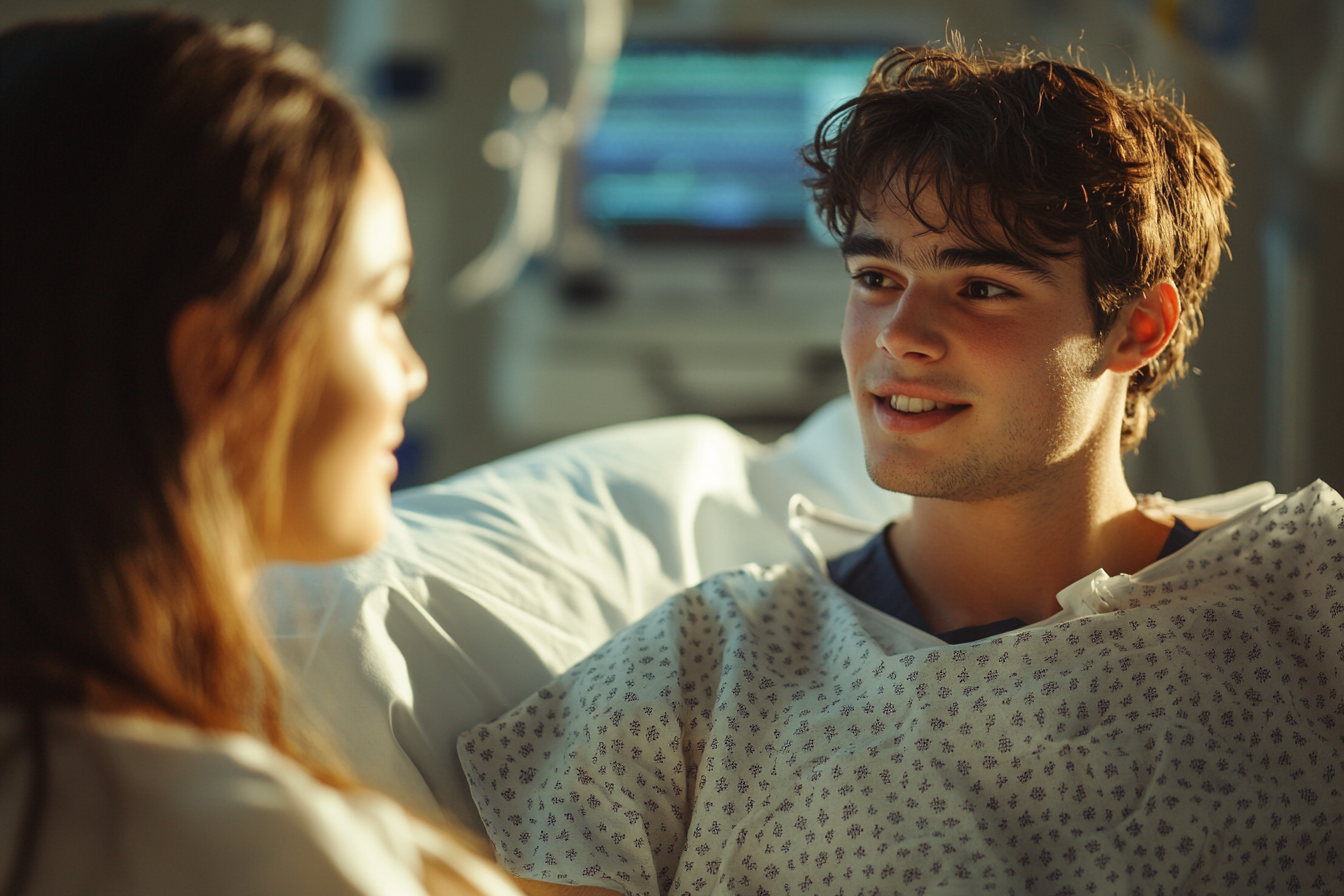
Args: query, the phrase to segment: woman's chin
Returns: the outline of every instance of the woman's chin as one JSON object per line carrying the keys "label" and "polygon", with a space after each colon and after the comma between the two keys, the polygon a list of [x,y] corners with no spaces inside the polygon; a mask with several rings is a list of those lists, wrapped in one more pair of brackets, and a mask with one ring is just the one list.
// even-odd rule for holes
{"label": "woman's chin", "polygon": [[353,521],[347,536],[341,540],[340,556],[331,558],[334,560],[345,559],[369,553],[381,544],[386,533],[391,510],[390,493],[385,489],[381,492],[380,499],[366,514]]}
{"label": "woman's chin", "polygon": [[344,508],[339,514],[331,514],[302,526],[291,520],[284,530],[284,535],[277,544],[268,546],[264,553],[266,562],[330,563],[353,558],[370,552],[377,548],[385,536],[390,516],[390,494],[385,486],[375,490],[370,500],[357,507]]}

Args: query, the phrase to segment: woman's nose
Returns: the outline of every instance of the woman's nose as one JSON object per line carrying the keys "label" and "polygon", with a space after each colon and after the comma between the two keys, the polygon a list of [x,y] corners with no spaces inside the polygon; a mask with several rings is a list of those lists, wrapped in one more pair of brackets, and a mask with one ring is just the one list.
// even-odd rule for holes
{"label": "woman's nose", "polygon": [[403,337],[403,363],[406,374],[407,402],[413,401],[425,392],[427,385],[427,368],[423,360],[407,338]]}

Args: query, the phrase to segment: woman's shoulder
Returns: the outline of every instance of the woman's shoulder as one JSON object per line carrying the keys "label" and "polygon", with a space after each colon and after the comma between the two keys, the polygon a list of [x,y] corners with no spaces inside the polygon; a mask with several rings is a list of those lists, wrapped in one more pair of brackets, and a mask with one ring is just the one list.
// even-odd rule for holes
{"label": "woman's shoulder", "polygon": [[[345,792],[326,786],[270,746],[248,735],[204,732],[185,725],[137,717],[54,711],[48,717],[47,786],[35,860],[37,892],[216,893],[423,893],[419,844],[426,829],[387,798],[361,791]],[[19,843],[33,777],[33,766],[25,748],[24,722],[16,712],[0,712],[0,753],[9,757],[0,768],[0,842]]]}

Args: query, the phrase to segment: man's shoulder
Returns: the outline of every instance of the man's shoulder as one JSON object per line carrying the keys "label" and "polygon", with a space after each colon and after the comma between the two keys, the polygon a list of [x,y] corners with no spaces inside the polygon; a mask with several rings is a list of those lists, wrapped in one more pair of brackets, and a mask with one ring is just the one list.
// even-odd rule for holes
{"label": "man's shoulder", "polygon": [[1152,518],[1168,523],[1173,518],[1179,519],[1196,532],[1204,531],[1278,497],[1276,490],[1269,481],[1259,481],[1225,492],[1187,499],[1175,500],[1168,498],[1161,492],[1136,495],[1139,510]]}
{"label": "man's shoulder", "polygon": [[686,589],[673,599],[686,595],[735,592],[741,590],[752,591],[787,586],[809,587],[815,585],[828,585],[829,581],[811,563],[801,562],[784,562],[766,565],[751,563],[713,574],[697,584]]}
{"label": "man's shoulder", "polygon": [[[1315,598],[1318,589],[1313,580],[1324,578],[1344,580],[1344,556],[1338,544],[1344,535],[1344,496],[1319,479],[1312,484],[1288,494],[1273,494],[1221,519],[1204,530],[1183,549],[1148,566],[1117,587],[1116,594],[1126,597],[1118,606],[1131,608],[1186,600],[1254,599],[1274,612],[1301,613],[1296,607],[1297,598]],[[1327,582],[1326,594],[1336,587]]]}

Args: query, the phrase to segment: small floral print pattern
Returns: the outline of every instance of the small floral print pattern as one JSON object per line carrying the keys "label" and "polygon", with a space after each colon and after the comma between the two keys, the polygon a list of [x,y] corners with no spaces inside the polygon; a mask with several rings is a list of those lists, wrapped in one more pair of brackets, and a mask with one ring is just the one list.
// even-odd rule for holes
{"label": "small floral print pattern", "polygon": [[806,566],[753,567],[723,575],[677,595],[510,713],[463,735],[458,748],[480,812],[503,865],[522,877],[609,887],[631,894],[1178,894],[1344,894],[1344,681],[1344,499],[1321,482],[1222,524],[1123,586],[1119,610],[963,645],[901,650],[898,637],[875,637],[861,622],[851,599]]}

